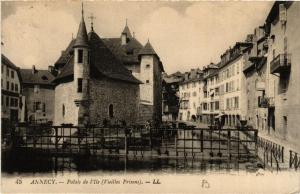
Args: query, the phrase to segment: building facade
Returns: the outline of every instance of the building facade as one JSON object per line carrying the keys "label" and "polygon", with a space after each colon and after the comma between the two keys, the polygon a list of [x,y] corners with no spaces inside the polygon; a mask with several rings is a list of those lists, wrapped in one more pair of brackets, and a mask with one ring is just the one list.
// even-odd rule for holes
{"label": "building facade", "polygon": [[219,90],[218,86],[219,82],[218,75],[218,66],[212,63],[207,66],[203,68],[203,85],[202,89],[203,99],[200,104],[201,104],[200,108],[201,112],[200,117],[200,121],[206,124],[213,124],[214,122],[214,117],[218,115],[219,113]]}
{"label": "building facade", "polygon": [[21,89],[22,91],[21,85],[21,81],[20,72],[19,68],[4,55],[2,53],[1,58],[1,113],[2,129],[6,124],[10,123],[14,123],[14,124],[20,121],[22,113],[21,112],[22,105],[21,100]]}
{"label": "building facade", "polygon": [[124,120],[128,124],[135,124],[138,118],[139,94],[139,87],[140,81],[136,79],[120,60],[117,59],[105,44],[103,40],[96,34],[91,25],[91,31],[87,34],[86,26],[82,15],[76,39],[72,40],[55,64],[55,67],[58,71],[58,75],[53,82],[56,84],[55,89],[55,112],[54,123],[57,124],[69,123],[75,125],[93,124],[100,125],[106,122],[114,124]]}
{"label": "building facade", "polygon": [[245,81],[245,77],[243,73],[243,69],[244,65],[248,59],[250,52],[250,48],[252,47],[252,43],[242,42],[237,42],[234,47],[227,50],[221,57],[221,61],[219,64],[218,82],[219,94],[220,116],[224,117],[224,125],[233,127],[241,125],[240,120],[246,120],[247,111],[246,108],[246,96]]}
{"label": "building facade", "polygon": [[197,119],[197,111],[199,110],[200,104],[201,101],[200,96],[202,85],[202,71],[199,69],[193,69],[189,72],[185,72],[183,81],[179,84],[179,92],[180,96],[179,100],[180,106],[178,119],[181,121],[196,121]]}
{"label": "building facade", "polygon": [[252,46],[248,61],[244,64],[243,71],[246,78],[246,82],[245,85],[246,89],[247,105],[247,117],[246,115],[247,125],[248,125],[261,131],[264,130],[269,130],[269,126],[273,123],[273,118],[269,118],[268,113],[270,108],[268,103],[269,101],[266,94],[267,76],[267,66],[268,44],[264,26],[260,26],[254,30],[254,34],[248,35],[249,39],[248,41],[252,42],[253,46]]}
{"label": "building facade", "polygon": [[142,82],[139,87],[140,89],[139,117],[139,122],[144,123],[149,120],[155,123],[160,123],[162,119],[162,73],[164,70],[162,63],[158,55],[153,48],[149,40],[144,46],[132,35],[128,26],[127,22],[125,27],[121,34],[120,38],[108,38],[102,39],[106,45],[110,50],[123,64],[132,74],[134,77]]}
{"label": "building facade", "polygon": [[178,116],[180,103],[179,105],[179,96],[180,98],[179,91],[179,83],[183,80],[183,76],[184,75],[179,72],[177,72],[170,75],[164,74],[163,77],[163,81],[162,85],[163,91],[163,99],[162,103],[163,109],[163,113],[162,120],[165,121],[176,121]]}
{"label": "building facade", "polygon": [[53,122],[54,116],[54,100],[55,94],[54,86],[55,86],[52,82],[55,77],[55,72],[51,66],[50,66],[48,70],[37,70],[34,65],[31,69],[20,69],[22,81],[22,93],[25,98],[23,102],[25,111],[24,117],[24,121],[27,122],[42,123]]}
{"label": "building facade", "polygon": [[274,119],[268,122],[271,124],[267,134],[271,137],[278,138],[286,142],[289,142],[293,147],[300,146],[299,140],[300,136],[300,132],[298,129],[299,124],[300,106],[299,80],[300,70],[299,62],[300,60],[300,40],[298,35],[300,31],[299,19],[300,15],[300,2],[275,2],[266,19],[266,32],[268,36],[268,42],[269,50],[267,60],[267,81],[266,95],[269,100],[269,117]]}

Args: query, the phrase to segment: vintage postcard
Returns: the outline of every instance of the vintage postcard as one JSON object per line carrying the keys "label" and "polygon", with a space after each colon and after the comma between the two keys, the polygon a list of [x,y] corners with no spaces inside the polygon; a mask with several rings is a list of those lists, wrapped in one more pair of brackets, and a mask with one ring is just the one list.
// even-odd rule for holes
{"label": "vintage postcard", "polygon": [[234,193],[293,194],[300,193],[300,128],[300,2],[288,1],[81,1],[77,0],[53,1],[1,1],[1,193]]}

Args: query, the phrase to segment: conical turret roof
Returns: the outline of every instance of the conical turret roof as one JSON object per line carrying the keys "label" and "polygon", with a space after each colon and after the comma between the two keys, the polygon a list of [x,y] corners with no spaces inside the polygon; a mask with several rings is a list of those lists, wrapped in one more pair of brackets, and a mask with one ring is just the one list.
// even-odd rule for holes
{"label": "conical turret roof", "polygon": [[133,38],[130,31],[128,25],[127,27],[127,23],[122,32],[122,34],[126,34],[127,38],[131,38],[129,39]]}
{"label": "conical turret roof", "polygon": [[86,47],[90,46],[88,44],[88,37],[85,23],[83,15],[79,26],[79,27],[76,39],[73,47]]}
{"label": "conical turret roof", "polygon": [[148,41],[144,47],[140,50],[139,55],[154,55],[158,56],[154,49],[153,48],[150,42],[149,43],[149,39]]}

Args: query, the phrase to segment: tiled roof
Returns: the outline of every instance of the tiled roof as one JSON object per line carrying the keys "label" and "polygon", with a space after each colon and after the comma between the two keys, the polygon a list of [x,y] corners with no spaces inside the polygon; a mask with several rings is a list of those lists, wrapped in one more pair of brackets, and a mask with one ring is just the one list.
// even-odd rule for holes
{"label": "tiled roof", "polygon": [[131,40],[132,36],[131,33],[127,25],[126,25],[122,33],[122,34],[126,34],[128,39],[129,37]]}
{"label": "tiled roof", "polygon": [[23,83],[30,84],[41,84],[52,85],[52,83],[51,83],[54,79],[55,77],[47,70],[35,70],[35,73],[33,73],[33,69],[20,69],[20,72]]}
{"label": "tiled roof", "polygon": [[[107,47],[102,39],[94,32],[90,32],[88,35],[90,52],[90,68],[97,70],[100,74],[110,78],[125,81],[136,84],[140,84],[141,82],[135,78],[127,68],[123,64]],[[74,72],[74,54],[70,53],[69,59],[61,69],[55,81],[55,82],[59,82],[60,79],[67,77],[72,76]]]}
{"label": "tiled roof", "polygon": [[84,18],[82,17],[79,27],[76,39],[74,45],[74,47],[82,46],[84,47],[88,47],[88,39],[87,32],[84,20]]}
{"label": "tiled roof", "polygon": [[55,67],[58,68],[63,65],[67,63],[72,55],[71,54],[72,49],[73,51],[73,46],[75,42],[75,39],[72,39],[69,44],[67,48],[63,51],[62,52],[61,56],[59,58],[55,63]]}
{"label": "tiled roof", "polygon": [[162,72],[164,72],[164,68],[162,62],[161,62],[159,57],[148,40],[146,44],[140,51],[138,55],[139,59],[142,55],[153,55],[157,57],[159,62],[159,66]]}
{"label": "tiled roof", "polygon": [[143,47],[139,53],[139,55],[156,55],[158,58],[158,56],[150,43],[149,40],[148,41],[144,47]]}
{"label": "tiled roof", "polygon": [[121,38],[106,38],[101,40],[103,40],[103,41],[106,45],[116,57],[120,60],[125,64],[132,64],[139,63],[138,56],[138,54],[143,47],[139,41],[134,38],[129,38],[127,44],[123,45],[121,43]]}
{"label": "tiled roof", "polygon": [[90,59],[91,65],[92,65],[97,68],[97,70],[106,76],[111,78],[138,84],[142,83],[134,77],[129,70],[125,67],[124,66],[121,61],[117,59],[114,55],[107,47],[98,35],[94,32],[91,32],[88,34],[89,38],[90,50],[91,54]]}
{"label": "tiled roof", "polygon": [[6,55],[1,54],[1,62],[7,66],[15,70],[18,70],[19,68],[5,56]]}

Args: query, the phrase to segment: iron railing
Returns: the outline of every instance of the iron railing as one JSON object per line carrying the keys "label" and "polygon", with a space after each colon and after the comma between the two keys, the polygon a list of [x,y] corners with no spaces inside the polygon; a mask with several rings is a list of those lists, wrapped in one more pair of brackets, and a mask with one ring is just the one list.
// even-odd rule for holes
{"label": "iron railing", "polygon": [[118,126],[110,127],[99,127],[91,126],[87,127],[67,126],[52,126],[30,125],[24,126],[17,126],[10,135],[8,143],[12,149],[26,151],[33,151],[34,153],[55,155],[64,154],[64,155],[71,154],[112,155],[121,155],[125,156],[130,155],[136,156],[179,157],[187,158],[188,157],[194,158],[198,157],[205,158],[227,158],[256,157],[257,151],[257,130],[253,129],[219,129],[215,127],[205,128],[195,128],[191,127],[183,128],[146,128],[141,126],[129,127],[122,127]]}

